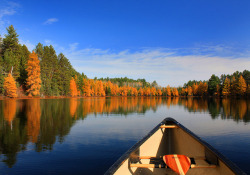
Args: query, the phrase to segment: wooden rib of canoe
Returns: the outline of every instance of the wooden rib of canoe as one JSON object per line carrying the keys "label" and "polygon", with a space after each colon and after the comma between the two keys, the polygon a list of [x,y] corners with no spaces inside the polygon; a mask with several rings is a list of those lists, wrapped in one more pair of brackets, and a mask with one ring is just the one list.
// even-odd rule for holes
{"label": "wooden rib of canoe", "polygon": [[153,174],[161,175],[165,175],[178,174],[171,169],[166,166],[162,160],[162,156],[167,155],[171,155],[175,154],[180,155],[184,155],[196,161],[191,165],[189,169],[186,174],[189,175],[197,174],[215,175],[219,174],[221,175],[246,174],[234,164],[229,160],[222,155],[211,146],[202,140],[197,136],[189,130],[175,120],[171,118],[167,118],[159,124],[147,135],[141,140],[137,143],[113,164],[105,174],[107,175],[111,174],[120,175],[155,175]]}

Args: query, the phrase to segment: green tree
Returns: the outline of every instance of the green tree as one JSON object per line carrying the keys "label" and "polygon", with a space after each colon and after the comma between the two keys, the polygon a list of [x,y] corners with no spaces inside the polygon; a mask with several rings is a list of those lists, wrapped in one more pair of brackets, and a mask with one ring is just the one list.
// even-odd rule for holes
{"label": "green tree", "polygon": [[26,79],[28,78],[26,68],[27,70],[27,60],[28,62],[30,52],[29,51],[27,47],[25,46],[27,45],[23,45],[22,47],[21,45],[21,50],[20,65],[20,76],[18,80],[18,82],[22,85],[26,84]]}
{"label": "green tree", "polygon": [[13,70],[12,73],[16,80],[17,79],[20,77],[20,61],[21,45],[19,44],[18,35],[16,32],[16,31],[13,26],[14,25],[10,25],[7,29],[7,34],[5,34],[5,38],[3,38],[2,46],[3,62],[3,70],[5,73],[5,74],[9,73],[13,66]]}
{"label": "green tree", "polygon": [[[48,46],[44,46],[43,51],[43,55],[42,55],[40,64],[41,68],[41,76],[42,84],[43,88],[41,90],[43,94],[50,96],[59,94],[58,93],[58,89],[57,80],[58,74],[56,74],[56,71],[58,71],[58,61],[56,53],[52,45]],[[39,53],[38,56],[39,58]]]}
{"label": "green tree", "polygon": [[246,70],[244,70],[242,74],[242,75],[245,80],[248,86],[250,83],[250,71]]}
{"label": "green tree", "polygon": [[6,35],[5,33],[5,38],[3,39],[2,50],[3,54],[6,50],[12,50],[10,51],[16,52],[18,49],[19,45],[19,41],[18,36],[19,36],[16,32],[16,31],[13,26],[14,25],[10,25],[7,29],[6,27],[7,33]]}
{"label": "green tree", "polygon": [[217,85],[221,84],[220,83],[220,81],[219,77],[218,77],[213,74],[209,80],[208,83],[208,91],[209,95],[214,95],[216,93],[217,89]]}
{"label": "green tree", "polygon": [[59,73],[58,80],[58,88],[61,96],[62,95],[69,95],[70,91],[70,81],[72,76],[73,68],[68,59],[61,53],[58,56],[59,61],[58,66]]}

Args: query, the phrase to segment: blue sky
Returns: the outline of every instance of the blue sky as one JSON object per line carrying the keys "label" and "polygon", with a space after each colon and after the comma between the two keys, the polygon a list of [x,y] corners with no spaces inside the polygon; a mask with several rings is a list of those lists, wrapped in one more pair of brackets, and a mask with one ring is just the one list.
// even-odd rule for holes
{"label": "blue sky", "polygon": [[2,37],[6,31],[5,28],[13,24],[19,35],[20,42],[27,45],[31,51],[39,41],[45,45],[52,44],[59,55],[60,51],[65,54],[77,71],[85,73],[89,78],[100,77],[117,77],[144,78],[151,82],[155,80],[162,86],[170,85],[175,86],[183,85],[187,80],[208,80],[212,74],[220,75],[232,73],[237,70],[242,71],[250,68],[250,0],[244,0],[131,0],[119,0],[57,1],[53,0],[47,1],[37,1],[25,0],[15,1],[1,0],[0,5],[0,33]]}

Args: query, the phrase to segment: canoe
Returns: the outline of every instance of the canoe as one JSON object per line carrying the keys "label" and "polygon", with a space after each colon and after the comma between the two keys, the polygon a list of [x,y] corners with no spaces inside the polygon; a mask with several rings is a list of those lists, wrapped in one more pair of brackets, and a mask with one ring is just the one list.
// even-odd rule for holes
{"label": "canoe", "polygon": [[[159,124],[141,140],[138,142],[121,157],[109,168],[105,175],[112,175],[110,174],[119,175],[155,175],[153,174],[162,175],[167,175],[185,174],[190,175],[197,174],[215,175],[219,174],[231,175],[235,174],[246,175],[244,172],[228,159],[226,158],[211,146],[175,120],[171,118],[167,118]],[[186,162],[190,162],[187,172],[178,172],[164,159],[168,156],[174,159],[179,156],[183,155],[187,157]],[[176,161],[175,165],[180,165],[181,158],[180,161]]]}

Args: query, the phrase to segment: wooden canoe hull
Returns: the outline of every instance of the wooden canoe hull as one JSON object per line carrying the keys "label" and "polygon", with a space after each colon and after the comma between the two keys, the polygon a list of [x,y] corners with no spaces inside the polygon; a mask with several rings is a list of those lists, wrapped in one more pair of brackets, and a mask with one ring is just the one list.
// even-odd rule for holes
{"label": "wooden canoe hull", "polygon": [[[177,174],[168,168],[147,168],[131,167],[131,164],[149,164],[149,159],[140,159],[140,157],[159,157],[164,155],[173,154],[178,154],[185,155],[189,157],[196,157],[201,159],[197,160],[196,163],[202,166],[206,166],[211,164],[216,166],[216,168],[193,168],[188,170],[187,175],[200,174],[206,174],[210,175],[224,174],[228,175],[239,174],[246,174],[229,160],[222,155],[211,146],[175,120],[171,118],[167,118],[159,124],[147,135],[141,140],[137,143],[129,150],[119,159],[113,164],[105,174],[107,175],[112,174],[118,175],[129,174],[135,175],[140,174],[144,175],[165,174]],[[161,127],[163,126],[172,126],[170,127]]]}

